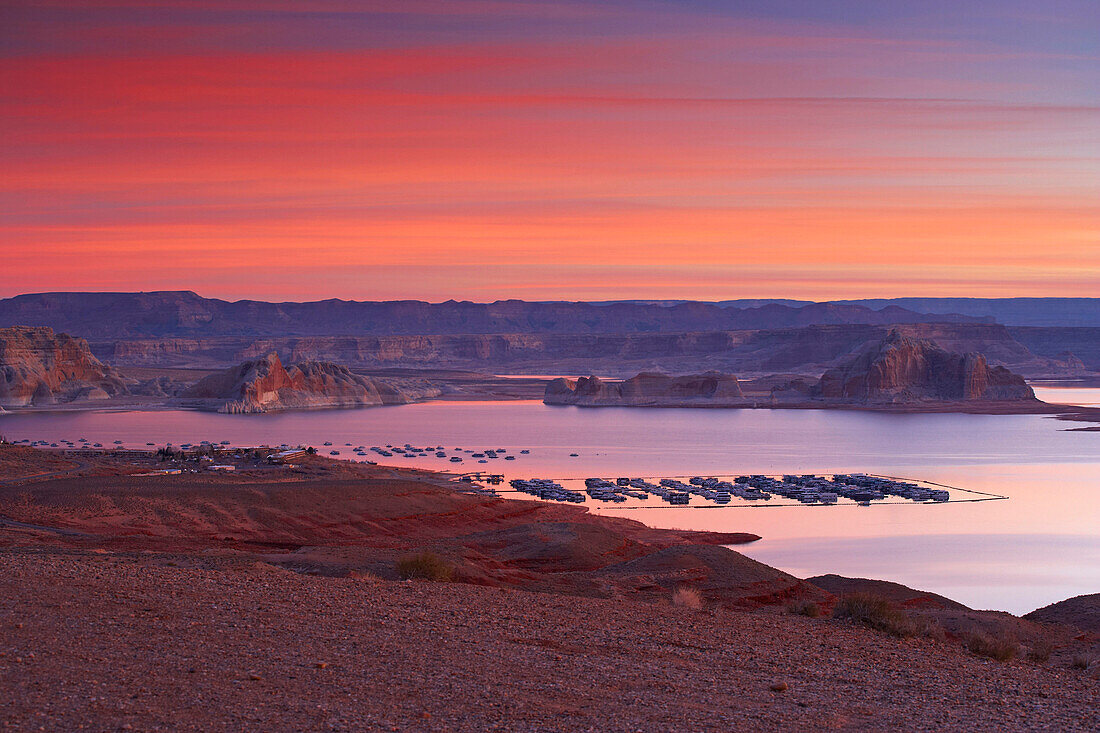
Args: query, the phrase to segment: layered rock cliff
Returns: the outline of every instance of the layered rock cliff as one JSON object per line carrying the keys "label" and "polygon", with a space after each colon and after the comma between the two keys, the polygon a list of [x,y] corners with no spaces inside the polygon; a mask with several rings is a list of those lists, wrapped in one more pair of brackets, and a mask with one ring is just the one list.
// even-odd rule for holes
{"label": "layered rock cliff", "polygon": [[256,413],[289,409],[310,409],[334,407],[361,407],[408,403],[420,395],[410,395],[399,388],[381,381],[355,374],[343,366],[326,362],[304,362],[285,368],[277,354],[271,353],[262,358],[245,362],[228,370],[206,377],[181,394],[183,400],[200,400],[215,404],[221,413]]}
{"label": "layered rock cliff", "polygon": [[825,400],[870,404],[904,404],[926,402],[975,402],[1036,401],[1034,393],[1022,377],[1001,366],[989,366],[984,355],[972,352],[964,354],[946,351],[930,341],[914,338],[894,330],[883,340],[866,348],[844,363],[825,372],[812,392],[812,396]]}
{"label": "layered rock cliff", "polygon": [[[720,331],[661,333],[338,336],[293,337],[266,339],[161,339],[91,343],[93,352],[102,360],[121,367],[136,366],[220,368],[261,357],[275,350],[285,362],[326,361],[358,368],[439,368],[537,374],[599,373],[625,378],[641,372],[696,373],[707,371],[753,375],[796,372],[815,379],[824,371],[841,363],[868,344],[883,340],[891,328],[866,325],[840,325],[772,330]],[[1015,339],[1004,326],[993,324],[915,324],[896,327],[905,334],[931,340],[948,351],[984,353],[990,363],[1002,365],[1030,377],[1071,375],[1069,363],[1035,355]],[[1073,351],[1088,363],[1085,340],[1079,339]]]}
{"label": "layered rock cliff", "polygon": [[594,376],[571,380],[560,378],[548,382],[543,400],[546,404],[596,406],[738,406],[746,404],[736,376],[712,372],[699,375],[673,376],[654,373],[643,373],[623,381],[607,381]]}
{"label": "layered rock cliff", "polygon": [[26,407],[78,401],[107,399],[127,392],[126,386],[116,373],[93,356],[86,341],[63,333],[57,334],[48,327],[17,327],[0,329],[0,407]]}

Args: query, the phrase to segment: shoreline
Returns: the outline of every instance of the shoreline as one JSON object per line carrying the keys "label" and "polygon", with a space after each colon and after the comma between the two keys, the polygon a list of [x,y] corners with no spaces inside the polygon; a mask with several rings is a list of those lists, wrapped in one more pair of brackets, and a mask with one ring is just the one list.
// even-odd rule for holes
{"label": "shoreline", "polygon": [[[486,659],[503,686],[525,679],[545,692],[522,707],[544,721],[535,727],[569,729],[577,722],[560,711],[585,694],[583,730],[619,721],[631,730],[689,709],[706,729],[728,726],[731,706],[743,706],[746,724],[768,710],[779,727],[830,727],[837,709],[890,730],[926,719],[931,698],[953,710],[971,710],[975,684],[997,692],[989,712],[1005,720],[1005,696],[1019,697],[1020,726],[1052,722],[1051,711],[1025,707],[1039,700],[1073,724],[1097,713],[1086,703],[1097,687],[1095,675],[1072,669],[1077,656],[1095,648],[1100,637],[1077,625],[1093,608],[1088,598],[1071,599],[1022,615],[973,609],[939,594],[881,580],[832,575],[799,578],[728,547],[759,535],[654,528],[635,519],[595,514],[587,507],[465,492],[453,473],[305,455],[289,467],[246,455],[236,472],[135,476],[134,451],[97,449],[98,458],[77,462],[67,452],[3,446],[0,457],[0,583],[9,608],[0,608],[0,640],[10,651],[0,666],[18,691],[8,712],[13,720],[32,721],[41,713],[74,723],[87,713],[82,701],[93,693],[117,707],[99,705],[100,716],[146,723],[161,703],[171,709],[182,688],[227,696],[217,705],[202,704],[192,720],[279,698],[263,719],[309,728],[320,695],[344,699],[352,688],[371,698],[354,705],[366,729],[381,710],[403,728],[466,730],[454,707],[486,693]],[[843,607],[862,592],[887,604],[899,626],[892,632],[845,617]],[[996,664],[967,646],[971,634],[1011,640],[1017,660]],[[413,579],[401,574],[401,563],[426,554],[449,567],[447,577]],[[392,677],[417,708],[405,718],[371,680]],[[99,687],[72,697],[73,672]],[[590,688],[593,673],[631,698]],[[472,703],[511,722],[525,714]],[[164,699],[130,695],[137,684]],[[715,697],[715,684],[737,692]],[[81,605],[76,616],[56,611]],[[645,718],[626,719],[642,706]],[[917,680],[923,697],[910,695]],[[104,659],[112,672],[101,680]]]}
{"label": "shoreline", "polygon": [[625,404],[586,404],[550,402],[530,397],[443,394],[437,397],[414,400],[403,404],[290,406],[269,409],[256,413],[224,413],[213,407],[187,402],[176,403],[117,400],[0,408],[0,416],[24,414],[127,411],[146,412],[181,411],[223,414],[238,416],[256,416],[303,412],[339,411],[402,407],[434,403],[500,403],[536,402],[552,407],[594,409],[613,408],[636,409],[775,410],[855,411],[896,414],[1050,415],[1062,420],[1100,423],[1100,407],[1082,406],[1042,402],[991,402],[977,403],[935,402],[904,404],[862,404],[856,403],[832,404],[810,401],[806,402],[765,404],[750,402],[734,404],[677,403]]}

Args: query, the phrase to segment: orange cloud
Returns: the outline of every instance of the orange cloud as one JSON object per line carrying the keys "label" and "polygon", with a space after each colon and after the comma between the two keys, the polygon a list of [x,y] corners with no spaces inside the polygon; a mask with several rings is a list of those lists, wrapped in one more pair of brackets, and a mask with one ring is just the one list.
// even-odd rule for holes
{"label": "orange cloud", "polygon": [[[630,287],[674,297],[800,296],[836,297],[983,292],[1096,292],[1100,287],[1100,222],[1096,100],[1038,95],[1006,73],[1004,53],[954,43],[717,22],[708,28],[534,39],[529,44],[503,39],[346,49],[276,48],[264,51],[178,47],[209,36],[222,14],[290,9],[277,3],[164,3],[163,7],[208,12],[202,22],[148,28],[171,49],[142,46],[113,53],[25,53],[0,59],[0,166],[0,240],[5,258],[0,290],[184,287],[220,295],[385,297],[631,297]],[[498,8],[529,19],[604,17],[610,11],[582,4],[458,3],[451,12],[479,18]],[[96,27],[99,36],[137,38],[142,28],[131,23]],[[951,62],[997,67],[971,75],[948,72]],[[356,3],[330,2],[327,12],[356,15]],[[427,14],[432,4],[401,5],[410,16]],[[122,7],[120,3],[86,2],[85,10]],[[398,5],[373,8],[394,15]]]}

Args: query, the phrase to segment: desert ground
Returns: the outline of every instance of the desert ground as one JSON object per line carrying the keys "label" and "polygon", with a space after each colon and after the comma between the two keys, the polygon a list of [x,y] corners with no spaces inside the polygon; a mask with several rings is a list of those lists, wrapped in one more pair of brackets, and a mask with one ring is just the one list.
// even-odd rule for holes
{"label": "desert ground", "polygon": [[[290,468],[245,459],[234,475],[136,476],[150,468],[128,454],[58,454],[4,445],[0,450],[0,681],[0,721],[13,730],[670,730],[788,729],[1095,730],[1100,724],[1100,672],[1096,663],[1079,668],[1098,648],[1094,598],[1050,612],[1053,622],[971,610],[944,598],[900,586],[828,576],[807,583],[724,548],[754,537],[654,530],[633,521],[593,517],[582,508],[478,495],[441,475],[307,458]],[[901,636],[828,614],[850,592],[873,590],[921,631]],[[401,559],[429,550],[448,564],[447,580],[402,579]],[[968,649],[964,628],[1015,640],[1015,657],[1002,662]]]}

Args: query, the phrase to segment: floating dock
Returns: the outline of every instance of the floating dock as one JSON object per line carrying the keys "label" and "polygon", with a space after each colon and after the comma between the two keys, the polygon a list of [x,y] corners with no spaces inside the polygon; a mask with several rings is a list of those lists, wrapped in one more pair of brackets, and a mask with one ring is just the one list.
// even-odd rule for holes
{"label": "floating dock", "polygon": [[815,506],[899,504],[939,504],[952,502],[997,500],[1009,497],[911,479],[862,473],[839,474],[788,474],[780,476],[752,475],[651,477],[619,477],[612,479],[599,477],[554,479],[544,478],[514,479],[509,482],[511,490],[493,490],[501,494],[526,494],[543,500],[575,503],[596,502],[612,504],[624,509],[761,507],[766,506]]}

